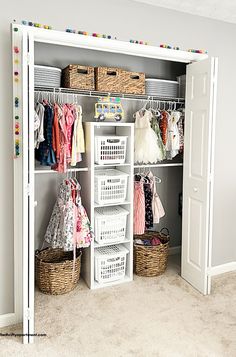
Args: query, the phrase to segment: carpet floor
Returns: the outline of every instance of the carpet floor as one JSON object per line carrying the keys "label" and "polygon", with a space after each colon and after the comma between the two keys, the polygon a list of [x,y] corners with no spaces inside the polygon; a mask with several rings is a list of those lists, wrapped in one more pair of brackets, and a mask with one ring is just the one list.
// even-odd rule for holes
{"label": "carpet floor", "polygon": [[[0,356],[35,356],[42,356],[115,357],[236,357],[236,273],[231,273],[215,277],[213,281],[212,294],[208,296],[203,296],[195,290],[179,276],[179,261],[177,256],[172,256],[166,273],[160,277],[152,278],[143,278],[135,276],[133,282],[103,289],[92,291],[88,289],[82,280],[76,289],[67,295],[59,296],[48,296],[36,291],[35,333],[46,333],[47,337],[35,337],[35,343],[31,345],[22,345],[20,337],[0,337]],[[21,325],[0,329],[0,333],[9,332],[21,333]]]}

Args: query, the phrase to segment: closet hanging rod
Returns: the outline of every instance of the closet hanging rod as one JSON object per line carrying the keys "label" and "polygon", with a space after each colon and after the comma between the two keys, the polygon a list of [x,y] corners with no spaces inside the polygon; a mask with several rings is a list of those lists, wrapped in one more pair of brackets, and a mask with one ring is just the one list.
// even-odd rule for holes
{"label": "closet hanging rod", "polygon": [[68,169],[67,172],[63,173],[50,169],[37,169],[37,167],[34,171],[35,174],[61,174],[65,175],[68,172],[87,172],[88,170],[88,168],[86,167],[84,168],[78,168]]}
{"label": "closet hanging rod", "polygon": [[54,94],[62,94],[75,96],[76,95],[84,97],[92,97],[97,98],[110,96],[113,97],[117,97],[126,100],[133,100],[131,101],[141,100],[145,101],[148,100],[152,101],[176,103],[180,103],[180,104],[185,102],[185,98],[181,98],[161,97],[158,96],[140,95],[125,94],[119,93],[102,92],[94,91],[80,90],[76,89],[64,88],[42,87],[35,87],[35,94],[43,94],[47,95]]}
{"label": "closet hanging rod", "polygon": [[160,167],[179,167],[183,166],[183,163],[164,163],[162,164],[142,164],[138,165],[140,164],[135,165],[137,164],[134,165],[134,169],[139,168]]}

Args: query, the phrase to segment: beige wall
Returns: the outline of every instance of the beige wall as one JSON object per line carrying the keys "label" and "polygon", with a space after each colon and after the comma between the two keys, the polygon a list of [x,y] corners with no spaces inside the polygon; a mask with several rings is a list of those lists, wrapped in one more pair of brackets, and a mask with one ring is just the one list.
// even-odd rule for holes
{"label": "beige wall", "polygon": [[26,0],[18,2],[9,0],[2,7],[0,17],[0,72],[1,76],[0,87],[0,161],[1,165],[0,186],[0,230],[1,234],[0,247],[0,314],[8,313],[13,311],[13,190],[12,137],[11,86],[11,50],[9,25],[15,18],[18,22],[24,19],[52,25],[55,29],[62,30],[68,27],[94,32],[110,34],[122,40],[137,39],[149,40],[151,44],[157,45],[163,42],[179,46],[184,49],[191,48],[203,48],[208,49],[210,56],[219,56],[219,74],[216,140],[215,187],[213,244],[213,266],[236,260],[236,228],[234,224],[236,209],[236,169],[234,163],[236,121],[234,108],[236,75],[235,65],[236,51],[235,41],[236,35],[236,26],[234,25],[142,4],[126,0],[117,1],[111,0],[102,0],[98,2],[93,0],[80,1],[76,0],[60,1],[42,1]]}

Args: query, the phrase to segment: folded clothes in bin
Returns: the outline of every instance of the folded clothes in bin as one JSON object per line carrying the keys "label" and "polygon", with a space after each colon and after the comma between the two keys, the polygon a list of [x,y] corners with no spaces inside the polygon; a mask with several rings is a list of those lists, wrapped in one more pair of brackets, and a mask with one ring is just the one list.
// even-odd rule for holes
{"label": "folded clothes in bin", "polygon": [[161,242],[159,238],[152,237],[154,238],[150,239],[135,239],[134,242],[135,244],[147,246],[155,246],[161,244]]}

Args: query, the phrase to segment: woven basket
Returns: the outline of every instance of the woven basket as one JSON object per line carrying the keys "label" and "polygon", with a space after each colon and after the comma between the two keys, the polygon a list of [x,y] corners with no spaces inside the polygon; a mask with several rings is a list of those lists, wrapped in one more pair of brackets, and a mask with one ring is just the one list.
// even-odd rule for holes
{"label": "woven basket", "polygon": [[66,88],[70,88],[86,90],[94,90],[95,88],[94,72],[94,68],[90,66],[73,65],[71,64],[64,68],[62,72],[62,86]]}
{"label": "woven basket", "polygon": [[76,253],[75,269],[73,272],[73,252],[64,252],[63,250],[59,249],[46,248],[46,249],[36,252],[36,281],[39,288],[44,294],[59,295],[64,294],[69,292],[75,288],[78,282],[80,277],[81,257],[81,251]]}
{"label": "woven basket", "polygon": [[96,67],[95,70],[95,87],[97,91],[104,92],[109,92],[122,93],[122,71],[120,68],[104,67]]}
{"label": "woven basket", "polygon": [[161,232],[147,232],[142,235],[136,235],[135,238],[140,239],[146,239],[159,238],[162,243],[156,246],[146,246],[142,245],[134,244],[134,270],[137,275],[149,277],[156,276],[163,274],[166,269],[167,265],[168,258],[169,240],[169,232],[166,234],[163,233],[164,228]]}
{"label": "woven basket", "polygon": [[144,73],[125,71],[120,68],[102,67],[95,67],[95,87],[97,91],[103,92],[120,93],[141,94],[145,94],[145,75]]}
{"label": "woven basket", "polygon": [[145,94],[145,74],[143,73],[126,71],[122,71],[122,93],[133,94],[141,94],[139,95]]}

